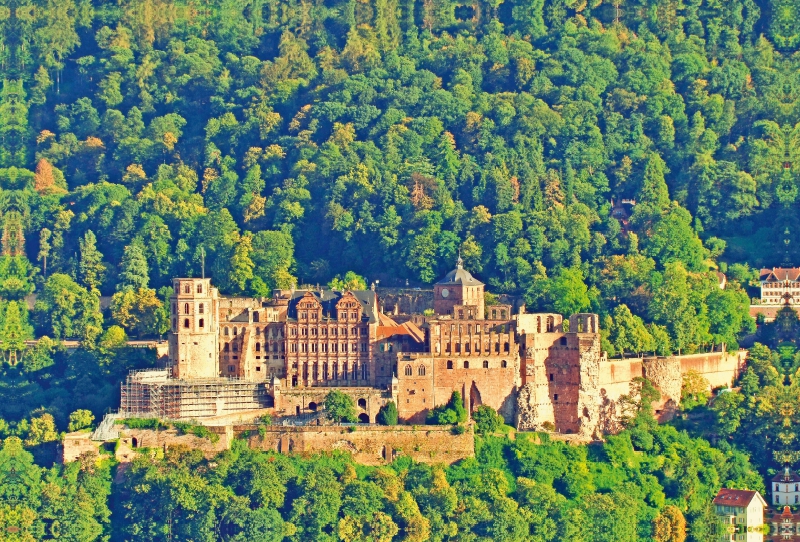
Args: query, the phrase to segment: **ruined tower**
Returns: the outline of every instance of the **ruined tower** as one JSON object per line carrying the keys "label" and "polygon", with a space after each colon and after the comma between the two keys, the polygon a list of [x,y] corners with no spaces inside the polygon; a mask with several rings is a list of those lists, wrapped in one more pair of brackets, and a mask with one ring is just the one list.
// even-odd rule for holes
{"label": "ruined tower", "polygon": [[219,376],[218,358],[218,291],[210,286],[210,279],[173,278],[174,293],[170,300],[171,330],[169,336],[169,360],[173,378],[210,378]]}

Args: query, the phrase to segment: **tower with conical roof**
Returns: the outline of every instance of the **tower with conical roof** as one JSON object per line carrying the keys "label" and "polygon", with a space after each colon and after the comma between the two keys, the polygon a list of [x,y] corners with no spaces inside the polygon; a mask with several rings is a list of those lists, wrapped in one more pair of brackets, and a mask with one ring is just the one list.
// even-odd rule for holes
{"label": "tower with conical roof", "polygon": [[476,319],[484,319],[484,284],[473,277],[468,271],[463,268],[463,261],[459,254],[456,268],[448,273],[434,285],[434,312],[438,315],[453,315],[455,306],[471,306],[476,308],[475,315]]}

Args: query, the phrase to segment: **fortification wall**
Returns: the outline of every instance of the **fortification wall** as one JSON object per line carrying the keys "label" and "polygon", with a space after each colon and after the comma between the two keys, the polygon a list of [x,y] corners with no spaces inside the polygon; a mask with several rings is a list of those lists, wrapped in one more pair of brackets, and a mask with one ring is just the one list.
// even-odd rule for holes
{"label": "fortification wall", "polygon": [[634,378],[643,376],[643,364],[640,358],[633,359],[608,360],[599,364],[599,386],[601,390],[605,390],[605,394],[609,399],[616,400],[622,395],[630,393],[630,383]]}
{"label": "fortification wall", "polygon": [[247,440],[250,447],[255,449],[308,454],[341,450],[350,452],[357,462],[368,465],[381,465],[389,463],[398,456],[408,456],[418,462],[450,464],[474,455],[474,439],[471,430],[456,436],[449,427],[437,426],[358,426],[352,431],[347,427],[336,426],[320,427],[284,427],[272,426],[259,433],[258,426],[234,426],[235,435],[243,435],[248,432]]}
{"label": "fortification wall", "polygon": [[747,351],[741,350],[732,353],[720,352],[679,356],[681,373],[685,374],[690,371],[696,371],[709,381],[711,389],[719,387],[729,387],[744,368],[746,359]]}

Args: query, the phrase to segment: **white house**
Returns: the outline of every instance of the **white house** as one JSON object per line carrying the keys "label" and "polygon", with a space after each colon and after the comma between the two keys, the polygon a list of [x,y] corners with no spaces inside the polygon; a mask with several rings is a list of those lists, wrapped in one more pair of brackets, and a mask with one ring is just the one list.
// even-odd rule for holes
{"label": "white house", "polygon": [[774,268],[770,269],[761,269],[760,274],[761,296],[761,305],[767,305],[800,304],[800,268]]}
{"label": "white house", "polygon": [[720,541],[743,542],[763,542],[763,536],[761,529],[764,523],[764,509],[768,504],[759,493],[755,491],[722,488],[713,501],[715,508],[715,513],[719,519],[716,540]]}
{"label": "white house", "polygon": [[772,478],[772,496],[774,505],[800,505],[800,476],[792,472],[788,466],[786,466],[784,472],[777,475]]}

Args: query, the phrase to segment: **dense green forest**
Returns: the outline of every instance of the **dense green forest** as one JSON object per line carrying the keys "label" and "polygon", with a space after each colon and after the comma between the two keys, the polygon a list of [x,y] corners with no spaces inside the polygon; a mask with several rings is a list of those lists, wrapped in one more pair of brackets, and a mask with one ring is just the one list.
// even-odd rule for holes
{"label": "dense green forest", "polygon": [[[155,335],[164,328],[161,308],[171,276],[200,274],[202,262],[223,293],[265,295],[274,287],[328,282],[350,271],[385,284],[428,284],[452,268],[457,253],[496,292],[522,296],[529,307],[566,313],[589,309],[604,315],[609,353],[690,351],[737,342],[739,332],[753,330],[746,308],[753,266],[796,261],[800,243],[786,243],[798,230],[798,78],[796,5],[784,0],[591,0],[514,0],[462,4],[448,0],[179,2],[44,1],[25,4],[6,0],[8,16],[3,21],[0,182],[19,228],[4,237],[21,244],[33,265],[16,265],[15,274],[33,276],[42,302],[32,323],[41,335],[96,340],[104,329],[91,297],[116,294],[112,321],[131,335]],[[612,216],[612,202],[628,201],[624,219]],[[717,289],[716,269],[729,273],[728,289]],[[69,290],[69,301],[51,294]]]}

